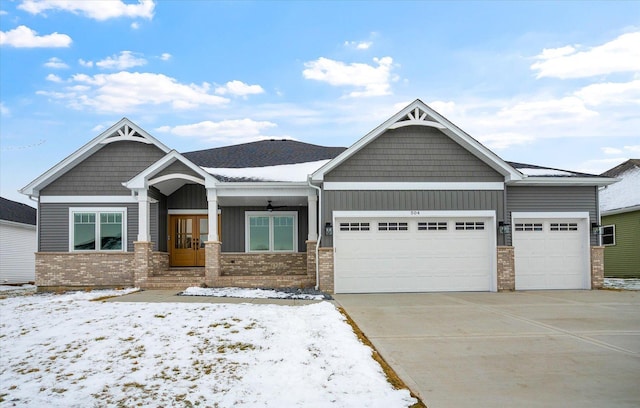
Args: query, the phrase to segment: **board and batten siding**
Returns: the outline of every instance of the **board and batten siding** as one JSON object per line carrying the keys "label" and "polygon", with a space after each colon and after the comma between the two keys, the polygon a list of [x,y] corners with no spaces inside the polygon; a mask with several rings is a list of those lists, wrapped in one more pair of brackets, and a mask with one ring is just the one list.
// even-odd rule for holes
{"label": "board and batten siding", "polygon": [[11,284],[32,282],[35,281],[35,254],[37,246],[36,237],[36,226],[32,225],[0,220],[0,284]]}
{"label": "board and batten siding", "polygon": [[[221,241],[222,245],[221,248],[222,252],[245,252],[245,213],[248,211],[265,211],[265,207],[221,207]],[[298,242],[298,252],[306,252],[306,241],[308,237],[308,207],[296,207],[295,206],[282,208],[271,213],[277,215],[278,211],[294,212],[297,212]]]}
{"label": "board and batten siding", "polygon": [[[596,186],[572,186],[568,187],[556,186],[508,186],[506,190],[508,219],[510,224],[514,225],[511,217],[513,212],[589,212],[589,224],[597,222],[598,191]],[[596,234],[590,233],[590,237],[591,245],[598,245]],[[507,234],[506,239],[507,245],[512,245],[511,234]]]}
{"label": "board and batten siding", "polygon": [[630,212],[604,216],[603,215],[601,224],[604,226],[609,225],[615,225],[615,245],[606,246],[604,251],[605,259],[605,270],[604,272],[606,277],[628,278],[640,278],[640,211],[634,211]]}
{"label": "board and batten siding", "polygon": [[503,182],[504,177],[437,129],[420,126],[410,126],[392,130],[388,130],[324,176],[324,180],[331,182],[349,181],[374,182],[396,181],[411,182]]}
{"label": "board and batten siding", "polygon": [[333,237],[324,235],[324,224],[332,221],[333,211],[392,211],[396,210],[448,211],[492,210],[496,212],[497,221],[504,220],[504,206],[503,191],[497,190],[450,190],[442,191],[423,190],[419,191],[323,191],[323,215],[321,223],[321,232],[323,236],[321,243],[323,247],[329,247],[333,245]]}
{"label": "board and batten siding", "polygon": [[[69,252],[69,227],[70,223],[69,218],[69,209],[73,207],[94,208],[127,207],[127,251],[132,253],[134,249],[133,242],[137,240],[138,228],[138,204],[132,203],[111,203],[107,204],[83,203],[40,203],[38,212],[40,225],[39,232],[39,252]],[[150,205],[150,231],[152,239],[154,243],[154,250],[158,250],[158,205],[155,203]]]}
{"label": "board and batten siding", "polygon": [[131,191],[123,186],[122,183],[128,181],[157,160],[164,156],[164,152],[156,146],[137,142],[120,141],[107,144],[92,155],[81,162],[40,191],[40,195],[97,195],[101,196],[118,195],[130,195]]}
{"label": "board and batten siding", "polygon": [[167,201],[168,209],[193,209],[204,210],[208,209],[207,195],[205,187],[199,184],[186,184],[167,197]]}

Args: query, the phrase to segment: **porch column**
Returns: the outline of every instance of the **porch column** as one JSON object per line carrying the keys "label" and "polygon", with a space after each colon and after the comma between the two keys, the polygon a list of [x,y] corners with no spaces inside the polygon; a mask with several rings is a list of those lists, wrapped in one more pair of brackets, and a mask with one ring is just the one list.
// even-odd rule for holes
{"label": "porch column", "polygon": [[215,188],[207,188],[208,214],[208,236],[207,240],[210,242],[215,242],[219,241],[218,232],[218,215],[217,194]]}
{"label": "porch column", "polygon": [[314,191],[308,194],[308,241],[317,241],[318,236],[318,232],[317,207],[317,196]]}
{"label": "porch column", "polygon": [[137,191],[138,193],[138,234],[137,241],[142,242],[149,242],[150,240],[149,218],[150,208],[150,204],[148,196],[148,193],[146,189],[141,189]]}

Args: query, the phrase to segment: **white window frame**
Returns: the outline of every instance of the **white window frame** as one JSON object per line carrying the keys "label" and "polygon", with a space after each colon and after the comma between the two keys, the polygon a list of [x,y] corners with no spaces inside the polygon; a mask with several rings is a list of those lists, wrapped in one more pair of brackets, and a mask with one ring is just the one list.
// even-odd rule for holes
{"label": "white window frame", "polygon": [[[601,236],[602,246],[615,246],[616,244],[616,228],[615,224],[612,224],[608,225],[602,226],[602,232]],[[612,236],[613,238],[613,243],[607,244],[604,243],[605,232],[604,234],[605,227],[606,228],[612,228],[613,230]]]}
{"label": "white window frame", "polygon": [[[91,253],[96,252],[107,252],[111,253],[116,252],[127,252],[127,207],[69,207],[69,252],[87,252]],[[100,213],[122,213],[122,248],[117,250],[105,250],[99,249],[100,237]],[[74,217],[75,213],[93,213],[96,217],[96,225],[95,229],[96,239],[96,249],[90,250],[76,250],[74,247]]]}
{"label": "white window frame", "polygon": [[[250,253],[298,253],[298,211],[274,211],[270,212],[266,211],[245,211],[245,252]],[[284,250],[276,251],[273,249],[274,245],[274,236],[273,217],[279,217],[281,216],[293,216],[294,223],[293,228],[293,250]],[[269,217],[269,251],[250,251],[250,217],[257,217]]]}

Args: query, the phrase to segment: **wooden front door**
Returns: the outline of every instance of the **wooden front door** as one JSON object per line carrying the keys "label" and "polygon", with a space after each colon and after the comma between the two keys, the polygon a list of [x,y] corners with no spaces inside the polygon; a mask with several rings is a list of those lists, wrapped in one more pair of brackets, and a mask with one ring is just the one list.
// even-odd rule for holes
{"label": "wooden front door", "polygon": [[169,243],[171,266],[205,266],[205,241],[207,241],[208,231],[208,220],[207,216],[197,215],[172,215],[170,218],[170,234]]}

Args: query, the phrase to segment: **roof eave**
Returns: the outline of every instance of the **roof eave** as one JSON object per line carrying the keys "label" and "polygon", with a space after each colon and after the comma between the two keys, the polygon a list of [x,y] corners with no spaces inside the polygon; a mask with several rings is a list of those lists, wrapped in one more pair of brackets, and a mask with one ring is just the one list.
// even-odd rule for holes
{"label": "roof eave", "polygon": [[637,211],[640,211],[640,204],[637,205],[614,209],[607,210],[605,211],[601,211],[601,216],[606,216],[620,214]]}
{"label": "roof eave", "polygon": [[617,182],[618,180],[610,178],[600,177],[544,177],[531,176],[518,180],[514,180],[507,183],[508,186],[606,186]]}

